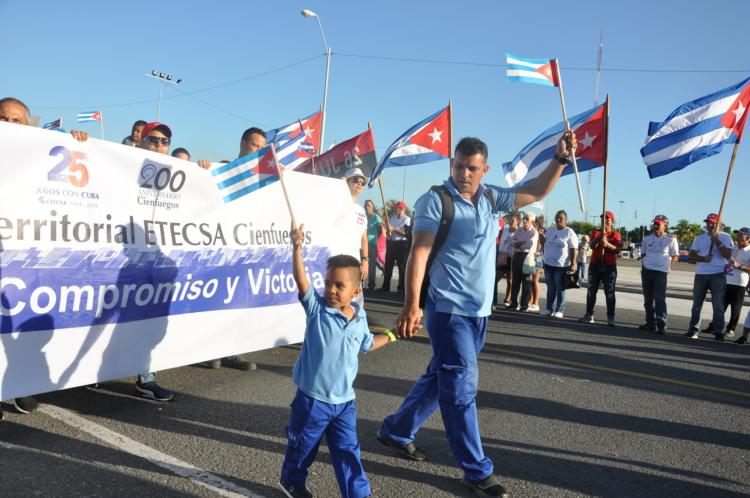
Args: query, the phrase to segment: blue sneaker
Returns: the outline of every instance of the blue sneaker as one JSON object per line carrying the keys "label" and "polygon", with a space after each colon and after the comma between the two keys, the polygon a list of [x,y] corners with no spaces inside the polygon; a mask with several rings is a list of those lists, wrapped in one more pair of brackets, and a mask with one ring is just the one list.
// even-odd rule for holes
{"label": "blue sneaker", "polygon": [[142,397],[158,401],[171,401],[175,395],[172,392],[162,388],[154,381],[143,383],[137,380],[135,386],[137,391]]}

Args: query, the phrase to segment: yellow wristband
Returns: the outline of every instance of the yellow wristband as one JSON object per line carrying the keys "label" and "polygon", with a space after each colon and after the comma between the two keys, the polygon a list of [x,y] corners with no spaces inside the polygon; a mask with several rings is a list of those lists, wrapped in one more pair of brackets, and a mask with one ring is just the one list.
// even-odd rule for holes
{"label": "yellow wristband", "polygon": [[391,329],[386,329],[385,334],[389,339],[389,341],[390,343],[398,341],[397,340],[397,338]]}

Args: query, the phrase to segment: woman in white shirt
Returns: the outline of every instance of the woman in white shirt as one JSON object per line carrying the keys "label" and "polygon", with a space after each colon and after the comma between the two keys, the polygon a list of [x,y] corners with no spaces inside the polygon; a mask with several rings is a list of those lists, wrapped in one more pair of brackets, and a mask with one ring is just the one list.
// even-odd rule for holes
{"label": "woman in white shirt", "polygon": [[555,216],[556,225],[546,230],[545,235],[544,258],[544,269],[547,288],[547,298],[545,308],[542,315],[563,318],[566,303],[563,277],[567,271],[576,272],[578,245],[578,238],[574,231],[567,224],[567,213],[563,210],[559,210]]}
{"label": "woman in white shirt", "polygon": [[[524,271],[524,262],[530,251],[534,251],[537,245],[538,239],[538,233],[534,226],[535,215],[531,213],[526,213],[522,219],[522,226],[517,229],[513,234],[511,238],[511,245],[513,252],[511,263],[512,270],[511,301],[507,308],[515,310],[528,311],[531,291],[531,276],[536,270],[534,263],[529,264],[528,273]],[[520,298],[520,309],[519,306],[519,296]]]}

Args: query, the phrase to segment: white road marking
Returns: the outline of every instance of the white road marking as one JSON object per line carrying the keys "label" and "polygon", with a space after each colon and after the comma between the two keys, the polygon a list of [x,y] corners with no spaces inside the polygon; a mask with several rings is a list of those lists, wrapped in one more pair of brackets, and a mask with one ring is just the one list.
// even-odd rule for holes
{"label": "white road marking", "polygon": [[154,449],[84,418],[68,410],[52,405],[40,404],[39,411],[78,430],[82,431],[122,451],[147,460],[156,465],[187,479],[220,495],[229,498],[265,498],[261,496],[183,461]]}

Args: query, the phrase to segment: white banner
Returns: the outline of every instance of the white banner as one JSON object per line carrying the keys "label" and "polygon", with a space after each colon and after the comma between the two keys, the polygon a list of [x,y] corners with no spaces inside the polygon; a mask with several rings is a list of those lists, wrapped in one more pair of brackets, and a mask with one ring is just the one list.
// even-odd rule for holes
{"label": "white banner", "polygon": [[[67,134],[0,122],[0,338],[0,400],[104,381],[297,342],[303,337],[305,323],[291,271],[290,220],[279,182],[225,205],[208,172],[189,162],[127,146],[92,139],[81,144]],[[299,223],[305,223],[305,259],[311,284],[322,291],[327,257],[341,253],[357,256],[362,227],[357,228],[351,198],[344,181],[291,172],[284,176]]]}

